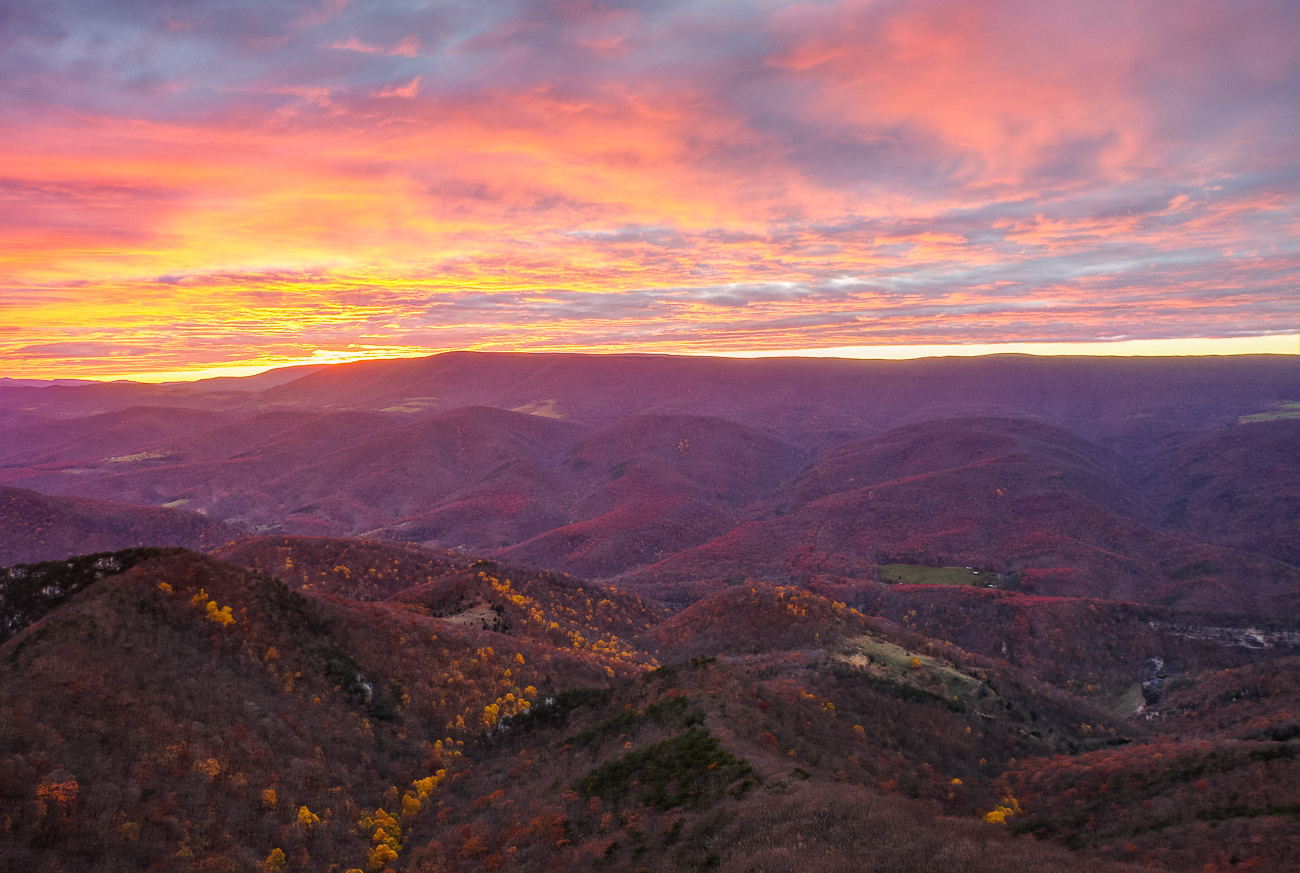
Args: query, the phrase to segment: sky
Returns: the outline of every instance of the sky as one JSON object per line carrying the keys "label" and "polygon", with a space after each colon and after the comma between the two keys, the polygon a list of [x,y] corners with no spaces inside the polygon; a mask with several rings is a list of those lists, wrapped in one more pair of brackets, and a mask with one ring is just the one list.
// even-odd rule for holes
{"label": "sky", "polygon": [[1300,5],[1291,0],[855,0],[799,3],[338,0],[6,0],[0,10],[0,354],[6,377],[169,377],[464,349],[756,355],[825,354],[887,357],[1008,350],[1146,353],[1300,352]]}

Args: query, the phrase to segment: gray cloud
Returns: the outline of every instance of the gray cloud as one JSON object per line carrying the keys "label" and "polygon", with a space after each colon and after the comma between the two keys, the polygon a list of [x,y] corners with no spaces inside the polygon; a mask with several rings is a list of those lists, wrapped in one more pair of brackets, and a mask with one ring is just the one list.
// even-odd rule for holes
{"label": "gray cloud", "polygon": [[[1156,0],[1063,3],[932,0],[810,4],[465,0],[433,4],[268,0],[161,3],[150,0],[16,0],[0,7],[0,111],[37,156],[68,146],[39,139],[41,127],[117,118],[130,131],[171,123],[249,133],[249,167],[280,140],[303,143],[302,162],[334,173],[354,190],[412,191],[407,213],[365,214],[336,234],[340,267],[249,267],[268,258],[214,255],[211,264],[161,262],[150,274],[113,276],[170,298],[218,287],[254,311],[312,298],[329,317],[302,327],[303,335],[337,340],[349,331],[424,337],[478,323],[497,331],[548,324],[586,344],[650,336],[704,342],[793,336],[824,343],[939,334],[970,341],[1029,335],[1056,338],[1294,329],[1300,139],[1300,6],[1288,0],[1188,1],[1175,12]],[[200,182],[128,182],[104,178],[7,178],[1,187],[9,239],[38,231],[64,239],[69,252],[140,249],[186,233]],[[356,235],[411,241],[401,277],[372,283]],[[20,281],[6,305],[75,301],[90,279]],[[257,314],[174,326],[192,339],[261,336]],[[33,357],[112,354],[106,343],[33,343],[16,350]],[[419,93],[402,100],[373,96],[419,77]],[[477,288],[480,276],[528,287],[518,293]],[[704,192],[678,209],[674,185]],[[432,245],[422,237],[424,222],[445,226]],[[958,10],[974,22],[967,33],[950,29]],[[462,124],[476,137],[453,147]],[[358,130],[379,144],[364,152]]]}

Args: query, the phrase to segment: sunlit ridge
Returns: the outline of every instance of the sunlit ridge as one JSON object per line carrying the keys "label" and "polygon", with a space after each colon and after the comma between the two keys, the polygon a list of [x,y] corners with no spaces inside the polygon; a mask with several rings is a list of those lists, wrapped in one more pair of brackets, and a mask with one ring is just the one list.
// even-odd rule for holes
{"label": "sunlit ridge", "polygon": [[[1043,356],[1187,356],[1265,354],[1300,355],[1300,333],[1249,337],[1207,338],[1135,339],[1104,342],[1022,342],[966,344],[874,345],[740,351],[712,350],[684,350],[678,353],[685,355],[745,358],[783,357],[811,357],[900,360],[934,357],[970,357],[998,354],[1023,354]],[[80,377],[102,381],[127,380],[149,383],[194,381],[217,377],[244,377],[290,366],[350,363],[365,360],[424,357],[452,350],[381,348],[359,353],[355,350],[326,351],[318,350],[311,356],[269,363],[237,364],[192,369]],[[559,351],[595,354],[620,354],[635,351],[627,348],[510,349],[517,352],[551,353]],[[664,351],[658,348],[645,350],[654,353]]]}

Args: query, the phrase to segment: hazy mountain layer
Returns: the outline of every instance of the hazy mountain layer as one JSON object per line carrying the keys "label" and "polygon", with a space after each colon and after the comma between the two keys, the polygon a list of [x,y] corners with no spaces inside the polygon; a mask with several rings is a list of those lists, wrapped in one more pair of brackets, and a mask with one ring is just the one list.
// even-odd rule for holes
{"label": "hazy mountain layer", "polygon": [[239,530],[215,519],[178,509],[140,506],[77,497],[51,497],[26,489],[0,486],[0,561],[7,565],[57,560],[73,555],[143,546],[177,546],[200,550],[214,548],[239,537]]}
{"label": "hazy mountain layer", "polygon": [[[875,580],[881,564],[975,566],[1039,594],[1106,598],[1263,614],[1293,614],[1300,606],[1300,572],[1295,568],[1300,439],[1282,398],[1295,390],[1295,367],[1272,357],[1158,360],[1004,358],[889,362],[449,354],[423,359],[326,367],[264,390],[220,391],[121,385],[0,389],[0,403],[45,421],[6,431],[4,480],[39,491],[198,511],[247,530],[333,536],[364,535],[481,552],[588,577],[629,580],[653,596],[685,601],[728,580],[848,586]],[[149,404],[98,412],[101,406],[147,399]],[[79,403],[94,414],[70,416]]]}

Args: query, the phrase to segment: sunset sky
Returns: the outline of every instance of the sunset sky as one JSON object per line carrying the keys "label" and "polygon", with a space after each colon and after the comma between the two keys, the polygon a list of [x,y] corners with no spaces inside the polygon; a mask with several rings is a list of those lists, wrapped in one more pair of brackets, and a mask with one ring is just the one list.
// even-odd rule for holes
{"label": "sunset sky", "polygon": [[989,348],[1096,351],[1117,340],[1127,349],[1297,352],[1300,306],[1300,2],[1240,0],[756,2],[414,2],[410,0],[9,0],[0,7],[0,301],[4,376],[37,378],[121,376],[422,354],[451,349],[745,353],[929,354]]}

